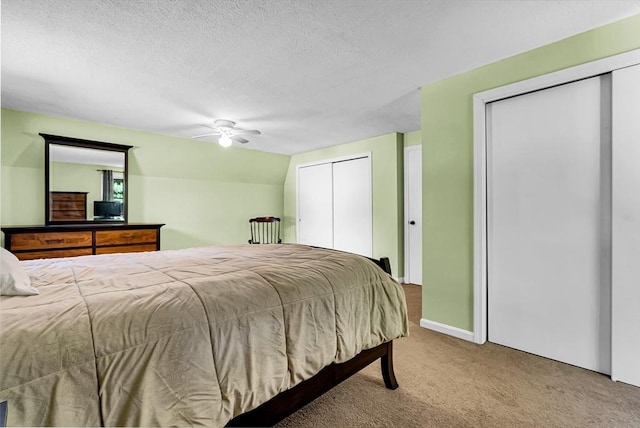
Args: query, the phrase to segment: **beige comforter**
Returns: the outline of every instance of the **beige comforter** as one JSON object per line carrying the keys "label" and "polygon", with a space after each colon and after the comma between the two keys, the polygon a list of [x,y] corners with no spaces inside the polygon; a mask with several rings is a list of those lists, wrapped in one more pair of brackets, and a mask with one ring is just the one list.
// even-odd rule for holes
{"label": "beige comforter", "polygon": [[347,361],[362,350],[407,334],[406,305],[401,287],[371,262],[359,256],[291,244],[196,248],[181,250],[28,261],[23,264],[41,295],[0,298],[0,401],[8,400],[8,425],[137,426],[222,425],[237,415],[255,407],[314,374],[330,363]]}

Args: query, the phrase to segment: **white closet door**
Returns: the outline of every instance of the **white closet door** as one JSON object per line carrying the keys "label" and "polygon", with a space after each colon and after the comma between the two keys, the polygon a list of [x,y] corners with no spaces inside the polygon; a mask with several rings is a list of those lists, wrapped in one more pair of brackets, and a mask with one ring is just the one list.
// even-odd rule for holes
{"label": "white closet door", "polygon": [[422,214],[422,153],[421,146],[412,146],[405,149],[405,232],[405,282],[409,283],[422,285],[422,225],[423,221]]}
{"label": "white closet door", "polygon": [[298,243],[328,248],[333,248],[333,201],[332,178],[332,164],[323,164],[298,168]]}
{"label": "white closet door", "polygon": [[640,65],[613,71],[612,91],[613,95],[613,153],[612,238],[613,246],[612,309],[612,379],[640,386]]}
{"label": "white closet door", "polygon": [[608,110],[600,107],[607,102],[600,96],[610,90],[607,77],[596,77],[492,103],[487,107],[488,143],[488,225],[488,333],[490,341],[600,372],[609,373],[611,365],[610,324],[610,176],[610,140],[601,129],[608,129]]}
{"label": "white closet door", "polygon": [[340,250],[372,257],[372,199],[371,176],[371,161],[369,157],[350,160],[333,163],[333,208],[334,230],[334,248]]}

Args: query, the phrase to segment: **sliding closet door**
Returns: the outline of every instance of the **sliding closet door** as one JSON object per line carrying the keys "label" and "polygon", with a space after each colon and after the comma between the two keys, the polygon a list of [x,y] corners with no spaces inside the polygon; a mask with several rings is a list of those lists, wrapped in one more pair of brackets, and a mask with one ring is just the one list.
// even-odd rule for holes
{"label": "sliding closet door", "polygon": [[323,164],[298,168],[298,243],[328,248],[333,248],[333,197],[332,174],[332,164]]}
{"label": "sliding closet door", "polygon": [[640,386],[640,65],[613,71],[613,169],[612,240],[613,244],[612,337],[612,379]]}
{"label": "sliding closet door", "polygon": [[299,168],[297,185],[298,203],[298,243],[341,250],[372,257],[372,192],[371,157],[366,154],[361,157],[342,160],[328,160],[324,163]]}
{"label": "sliding closet door", "polygon": [[487,176],[488,260],[488,333],[490,341],[600,372],[610,373],[611,331],[610,295],[611,291],[610,214],[611,204],[610,77],[605,75],[491,103],[487,106],[488,154]]}
{"label": "sliding closet door", "polygon": [[371,177],[371,162],[369,156],[357,159],[337,162],[333,163],[333,207],[334,229],[334,248],[340,250],[372,257],[372,200]]}

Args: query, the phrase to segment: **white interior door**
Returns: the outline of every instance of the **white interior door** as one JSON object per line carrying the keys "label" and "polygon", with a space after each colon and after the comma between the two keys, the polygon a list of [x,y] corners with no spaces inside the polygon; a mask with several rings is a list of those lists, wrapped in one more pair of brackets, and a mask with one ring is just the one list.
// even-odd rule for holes
{"label": "white interior door", "polygon": [[404,163],[405,167],[405,274],[404,281],[409,283],[422,285],[422,153],[421,146],[410,146],[405,149]]}
{"label": "white interior door", "polygon": [[372,199],[371,176],[371,161],[369,156],[357,159],[348,160],[333,163],[333,205],[334,249],[363,255],[372,257]]}
{"label": "white interior door", "polygon": [[328,163],[299,168],[297,184],[298,188],[298,243],[328,248],[333,248],[333,200],[332,177],[332,165]]}
{"label": "white interior door", "polygon": [[612,240],[613,244],[612,309],[612,379],[640,386],[640,65],[613,71],[613,105],[613,151]]}
{"label": "white interior door", "polygon": [[610,110],[601,106],[609,101],[610,81],[608,77],[596,77],[487,104],[487,210],[488,336],[490,341],[600,372],[609,373],[611,365],[610,230],[611,143],[607,131],[610,126]]}

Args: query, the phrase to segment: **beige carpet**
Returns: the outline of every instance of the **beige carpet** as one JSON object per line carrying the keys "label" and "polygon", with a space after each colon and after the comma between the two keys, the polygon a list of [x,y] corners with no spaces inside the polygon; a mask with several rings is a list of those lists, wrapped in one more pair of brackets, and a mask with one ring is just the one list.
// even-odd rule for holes
{"label": "beige carpet", "polygon": [[640,427],[640,389],[626,384],[612,382],[607,376],[490,343],[481,346],[424,329],[419,327],[421,304],[421,287],[406,284],[405,289],[409,306],[411,337],[397,340],[394,346],[395,371],[400,387],[394,391],[385,389],[380,373],[380,364],[376,362],[277,425],[282,427],[467,427]]}

